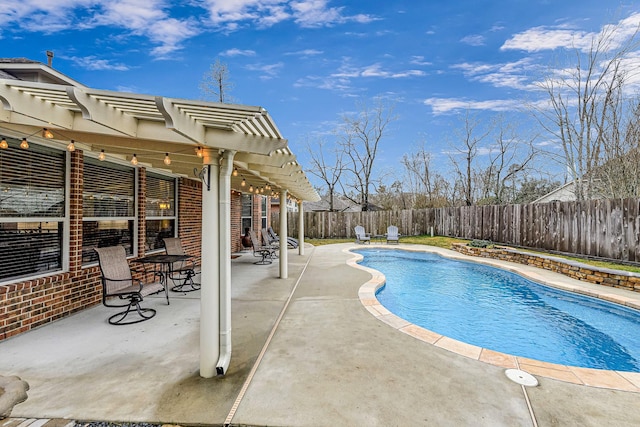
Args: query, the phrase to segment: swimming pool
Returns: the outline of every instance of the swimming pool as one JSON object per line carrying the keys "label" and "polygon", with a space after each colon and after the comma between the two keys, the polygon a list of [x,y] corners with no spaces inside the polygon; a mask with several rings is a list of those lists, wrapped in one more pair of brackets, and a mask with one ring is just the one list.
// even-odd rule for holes
{"label": "swimming pool", "polygon": [[618,305],[541,285],[507,271],[475,263],[448,259],[436,254],[385,249],[353,250],[364,257],[361,265],[378,270],[386,276],[386,285],[379,290],[376,295],[381,304],[394,314],[414,324],[454,339],[500,352],[557,364],[600,369],[640,372],[640,312]]}

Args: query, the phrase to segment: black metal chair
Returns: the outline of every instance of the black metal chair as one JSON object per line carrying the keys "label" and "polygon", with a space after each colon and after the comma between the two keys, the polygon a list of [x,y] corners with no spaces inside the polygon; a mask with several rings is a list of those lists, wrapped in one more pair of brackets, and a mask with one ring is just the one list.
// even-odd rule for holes
{"label": "black metal chair", "polygon": [[[133,278],[130,266],[126,258],[126,252],[124,246],[113,246],[109,247],[95,248],[97,252],[101,271],[102,293],[102,303],[107,307],[125,308],[125,309],[109,317],[108,322],[113,325],[121,325],[138,323],[150,319],[155,316],[157,310],[149,308],[142,308],[140,304],[146,295],[164,291],[164,287],[159,283],[144,284],[139,280]],[[133,312],[138,317],[129,317]],[[114,304],[113,300],[122,301]]]}
{"label": "black metal chair", "polygon": [[260,244],[254,231],[249,229],[249,234],[252,242],[253,256],[262,258],[258,261],[254,262],[254,264],[262,265],[271,264],[273,259],[276,255],[277,249],[271,246],[266,246]]}
{"label": "black metal chair", "polygon": [[[195,263],[190,259],[174,262],[171,266],[169,273],[169,277],[174,283],[177,282],[180,284],[174,285],[171,289],[172,291],[181,292],[190,292],[198,290],[201,288],[201,284],[197,283],[193,280],[197,273],[195,271]],[[164,241],[165,250],[167,255],[187,255],[182,246],[180,238],[165,238]]]}

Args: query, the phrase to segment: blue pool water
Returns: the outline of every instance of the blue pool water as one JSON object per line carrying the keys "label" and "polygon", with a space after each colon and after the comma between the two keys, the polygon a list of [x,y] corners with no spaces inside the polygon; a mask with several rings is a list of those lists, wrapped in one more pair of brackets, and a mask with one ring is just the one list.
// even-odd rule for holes
{"label": "blue pool water", "polygon": [[451,260],[435,254],[394,250],[365,249],[356,251],[364,256],[362,265],[378,270],[386,276],[386,285],[377,292],[377,299],[392,313],[412,323],[454,339],[500,352],[558,364],[599,369],[640,372],[640,312],[618,305],[541,285],[507,271],[471,262]]}

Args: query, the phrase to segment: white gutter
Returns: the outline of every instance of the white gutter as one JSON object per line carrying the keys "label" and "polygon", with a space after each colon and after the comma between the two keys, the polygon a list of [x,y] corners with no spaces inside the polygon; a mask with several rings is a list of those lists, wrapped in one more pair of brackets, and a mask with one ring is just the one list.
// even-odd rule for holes
{"label": "white gutter", "polygon": [[221,163],[219,185],[219,323],[219,358],[216,367],[216,374],[225,376],[230,363],[232,346],[231,341],[231,175],[233,168],[233,158],[236,151],[224,151]]}

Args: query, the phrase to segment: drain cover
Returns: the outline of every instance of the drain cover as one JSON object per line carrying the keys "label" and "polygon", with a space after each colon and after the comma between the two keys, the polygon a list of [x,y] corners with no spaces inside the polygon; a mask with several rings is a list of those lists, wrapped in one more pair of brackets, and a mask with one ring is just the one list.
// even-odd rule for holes
{"label": "drain cover", "polygon": [[504,374],[511,380],[515,382],[524,386],[537,386],[538,382],[536,378],[530,374],[524,371],[517,369],[507,369]]}

